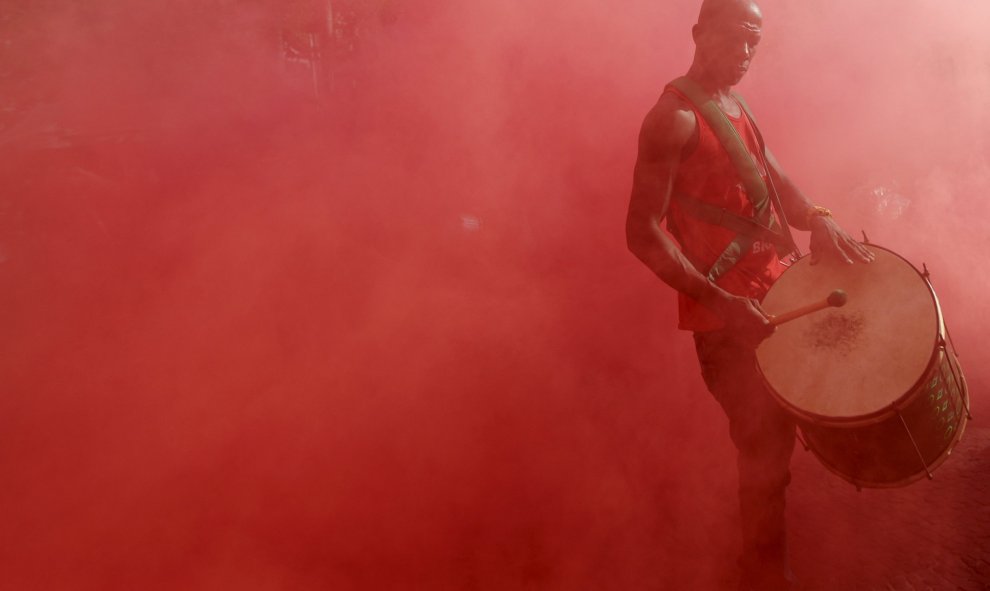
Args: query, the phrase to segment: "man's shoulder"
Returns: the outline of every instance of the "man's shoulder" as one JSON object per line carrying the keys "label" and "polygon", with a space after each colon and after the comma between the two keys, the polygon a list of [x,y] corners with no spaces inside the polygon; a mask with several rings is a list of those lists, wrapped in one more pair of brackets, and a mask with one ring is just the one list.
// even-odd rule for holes
{"label": "man's shoulder", "polygon": [[650,138],[659,139],[664,138],[685,141],[693,132],[697,122],[694,110],[688,102],[678,94],[669,90],[665,90],[647,114],[644,120],[642,130],[644,138]]}
{"label": "man's shoulder", "polygon": [[694,110],[688,101],[678,93],[673,91],[668,85],[661,94],[651,110],[649,116],[666,119],[683,118],[693,118],[694,114]]}

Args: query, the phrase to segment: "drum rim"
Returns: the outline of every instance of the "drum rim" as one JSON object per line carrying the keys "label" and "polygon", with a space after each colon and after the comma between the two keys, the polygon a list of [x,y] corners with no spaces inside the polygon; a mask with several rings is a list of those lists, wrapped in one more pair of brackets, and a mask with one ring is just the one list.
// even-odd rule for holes
{"label": "drum rim", "polygon": [[[898,398],[889,404],[873,412],[851,417],[839,417],[820,415],[797,407],[786,399],[773,388],[766,376],[760,363],[756,363],[761,379],[773,398],[791,414],[802,420],[815,424],[838,425],[849,427],[871,425],[882,421],[906,406],[918,393],[918,388],[937,362],[940,342],[945,343],[947,339],[945,325],[940,304],[932,286],[926,270],[922,272],[904,257],[890,249],[873,243],[865,243],[866,248],[883,250],[901,260],[922,279],[936,312],[935,317],[936,330],[932,353],[927,363],[913,384]],[[794,261],[794,264],[811,256],[809,253]],[[791,269],[790,265],[784,274]]]}

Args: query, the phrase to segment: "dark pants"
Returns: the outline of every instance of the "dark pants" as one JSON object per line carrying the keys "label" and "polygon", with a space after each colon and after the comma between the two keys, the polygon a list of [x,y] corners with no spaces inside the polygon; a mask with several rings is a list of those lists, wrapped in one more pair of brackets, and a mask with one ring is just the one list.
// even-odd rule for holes
{"label": "dark pants", "polygon": [[772,398],[758,372],[754,348],[725,331],[695,333],[696,347],[706,385],[723,409],[729,420],[730,437],[738,451],[739,494],[742,528],[743,552],[740,562],[742,569],[742,588],[767,590],[788,589],[793,578],[788,565],[785,520],[785,491],[790,479],[789,465],[795,441],[794,423]]}

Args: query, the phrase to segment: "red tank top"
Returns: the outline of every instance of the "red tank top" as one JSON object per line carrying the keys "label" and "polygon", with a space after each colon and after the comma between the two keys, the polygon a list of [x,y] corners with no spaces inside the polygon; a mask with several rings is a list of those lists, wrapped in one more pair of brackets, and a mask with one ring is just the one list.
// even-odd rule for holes
{"label": "red tank top", "polygon": [[[671,86],[664,90],[676,94],[695,112],[698,128],[698,144],[692,151],[682,156],[673,186],[673,195],[668,213],[668,227],[689,259],[697,263],[703,272],[709,268],[736,236],[734,231],[704,222],[683,211],[675,195],[681,194],[722,207],[735,214],[748,217],[753,216],[753,209],[741,180],[726,151],[709,125],[687,97]],[[761,299],[784,270],[773,244],[757,241],[737,264],[715,282],[718,286],[735,295]],[[697,331],[715,330],[723,327],[722,321],[708,309],[682,292],[679,296],[679,329]],[[755,130],[740,106],[740,117],[728,117],[752,155],[762,176],[767,180],[767,174]]]}

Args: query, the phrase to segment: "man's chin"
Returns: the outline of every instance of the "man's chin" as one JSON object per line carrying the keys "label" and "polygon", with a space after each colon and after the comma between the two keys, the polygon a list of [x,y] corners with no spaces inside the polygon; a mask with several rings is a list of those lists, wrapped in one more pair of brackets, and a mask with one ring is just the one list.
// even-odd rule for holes
{"label": "man's chin", "polygon": [[726,79],[727,86],[734,86],[740,83],[745,76],[747,72],[746,70],[738,71],[740,70],[736,70],[726,76],[725,81]]}

